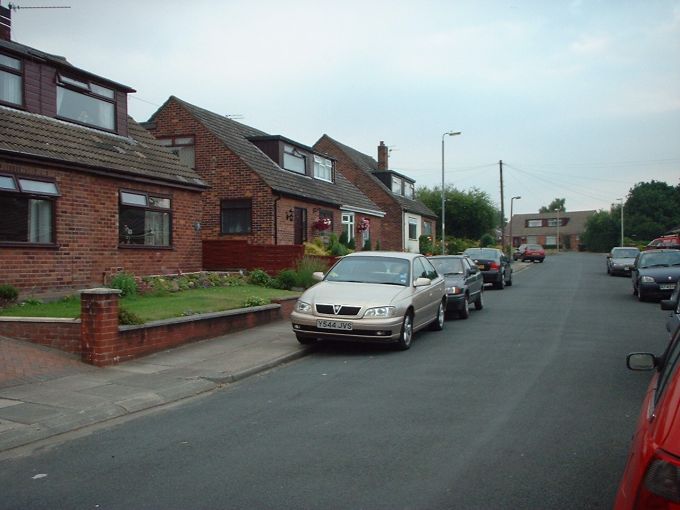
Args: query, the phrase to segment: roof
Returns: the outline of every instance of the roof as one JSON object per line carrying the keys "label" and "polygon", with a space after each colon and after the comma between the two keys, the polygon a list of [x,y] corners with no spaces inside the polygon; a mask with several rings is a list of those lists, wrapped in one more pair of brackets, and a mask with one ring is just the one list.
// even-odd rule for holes
{"label": "roof", "polygon": [[[172,95],[166,102],[175,101],[195,118],[258,175],[274,192],[297,197],[316,202],[331,204],[336,206],[353,208],[370,214],[383,215],[380,207],[373,202],[339,172],[336,172],[336,183],[330,183],[284,170],[248,139],[272,137],[269,134],[186,102]],[[159,111],[165,107],[164,104],[147,122],[152,123]]]}
{"label": "roof", "polygon": [[[546,219],[556,219],[558,213],[554,212],[526,214],[514,214],[511,220],[513,236],[542,235],[548,234],[550,235],[556,232],[556,227],[526,227],[527,220]],[[569,218],[568,222],[564,225],[560,225],[560,234],[568,235],[575,234],[579,234],[584,233],[587,219],[598,211],[593,210],[585,211],[563,211],[559,213],[559,218]]]}
{"label": "roof", "polygon": [[[359,169],[369,175],[379,187],[395,200],[403,210],[414,213],[433,218],[437,217],[433,211],[419,200],[415,200],[399,195],[394,194],[375,174],[385,172],[385,170],[379,170],[377,161],[373,158],[337,141],[325,134],[320,139],[327,139],[346,155],[355,165]],[[396,172],[388,171],[394,173]]]}
{"label": "roof", "polygon": [[73,70],[79,74],[94,78],[96,81],[112,85],[118,89],[128,93],[136,92],[135,90],[126,85],[121,84],[94,74],[88,71],[75,67],[64,57],[47,53],[16,42],[0,39],[0,50],[5,50],[14,53],[19,56],[33,60],[46,62],[58,68]]}
{"label": "roof", "polygon": [[115,173],[120,177],[138,177],[177,185],[202,188],[208,187],[195,171],[181,164],[176,156],[160,145],[153,136],[128,116],[128,136],[124,137],[45,116],[0,106],[0,153],[6,154],[21,158],[35,158],[49,160],[57,163],[80,167],[86,170],[104,171],[108,174]]}

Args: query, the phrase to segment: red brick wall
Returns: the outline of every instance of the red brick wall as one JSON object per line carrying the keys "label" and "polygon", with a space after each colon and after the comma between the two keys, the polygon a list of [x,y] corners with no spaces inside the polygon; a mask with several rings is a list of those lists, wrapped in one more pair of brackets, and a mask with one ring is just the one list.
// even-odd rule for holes
{"label": "red brick wall", "polygon": [[81,350],[80,331],[81,325],[79,320],[69,320],[59,319],[53,320],[37,319],[18,319],[0,318],[0,335],[57,349],[71,353],[80,354]]}
{"label": "red brick wall", "polygon": [[283,269],[295,267],[296,263],[304,254],[304,247],[300,245],[253,245],[244,240],[204,240],[203,245],[204,268],[208,270],[262,269],[272,275]]}
{"label": "red brick wall", "polygon": [[[0,283],[14,285],[25,295],[59,295],[72,290],[102,285],[107,276],[121,269],[138,275],[197,271],[202,269],[200,236],[192,226],[200,219],[201,205],[200,192],[139,183],[43,166],[16,164],[0,160],[0,173],[9,173],[17,175],[55,178],[61,195],[56,200],[55,210],[56,222],[56,247],[13,247],[0,245]],[[170,195],[172,200],[172,249],[120,248],[118,244],[118,198],[120,189],[136,190]]]}

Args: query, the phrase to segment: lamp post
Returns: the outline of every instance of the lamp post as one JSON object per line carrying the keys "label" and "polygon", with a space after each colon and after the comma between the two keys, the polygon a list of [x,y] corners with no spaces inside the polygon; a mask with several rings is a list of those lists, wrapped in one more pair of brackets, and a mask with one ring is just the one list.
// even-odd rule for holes
{"label": "lamp post", "polygon": [[556,222],[557,229],[556,250],[556,251],[559,255],[560,245],[560,214],[559,216],[560,211],[559,206],[556,210],[557,216],[557,224]]}
{"label": "lamp post", "polygon": [[442,187],[441,191],[442,195],[441,200],[441,235],[442,251],[442,255],[445,255],[445,190],[444,153],[445,155],[444,148],[445,146],[444,141],[446,136],[453,136],[460,135],[462,132],[455,132],[451,131],[442,134],[441,147],[442,173]]}
{"label": "lamp post", "polygon": [[619,200],[621,204],[621,209],[620,207],[621,213],[621,219],[620,217],[621,225],[621,242],[620,246],[624,246],[624,207],[623,198],[619,198],[616,200]]}
{"label": "lamp post", "polygon": [[515,196],[511,198],[510,219],[509,224],[509,233],[510,251],[510,255],[512,258],[512,251],[514,247],[513,238],[512,227],[513,207],[513,203],[515,199],[520,199],[523,197],[519,196]]}

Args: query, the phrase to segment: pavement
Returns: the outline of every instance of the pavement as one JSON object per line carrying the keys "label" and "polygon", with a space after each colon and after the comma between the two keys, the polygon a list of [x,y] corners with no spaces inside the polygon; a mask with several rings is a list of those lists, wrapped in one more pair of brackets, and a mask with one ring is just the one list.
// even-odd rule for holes
{"label": "pavement", "polygon": [[298,343],[286,319],[246,330],[186,345],[113,366],[100,368],[83,363],[77,357],[52,349],[0,336],[0,459],[18,454],[23,447],[36,448],[62,435],[114,420],[119,420],[137,413],[177,402],[213,391],[225,385],[304,356],[310,349]]}

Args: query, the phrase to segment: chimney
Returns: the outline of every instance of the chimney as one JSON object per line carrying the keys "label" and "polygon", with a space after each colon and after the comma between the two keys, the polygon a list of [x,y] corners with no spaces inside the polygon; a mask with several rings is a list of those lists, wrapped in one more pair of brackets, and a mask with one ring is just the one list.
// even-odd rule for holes
{"label": "chimney", "polygon": [[378,147],[378,170],[383,171],[388,171],[388,147],[384,143],[384,141],[380,141],[380,145]]}
{"label": "chimney", "polygon": [[11,9],[7,8],[0,5],[0,39],[11,41]]}

